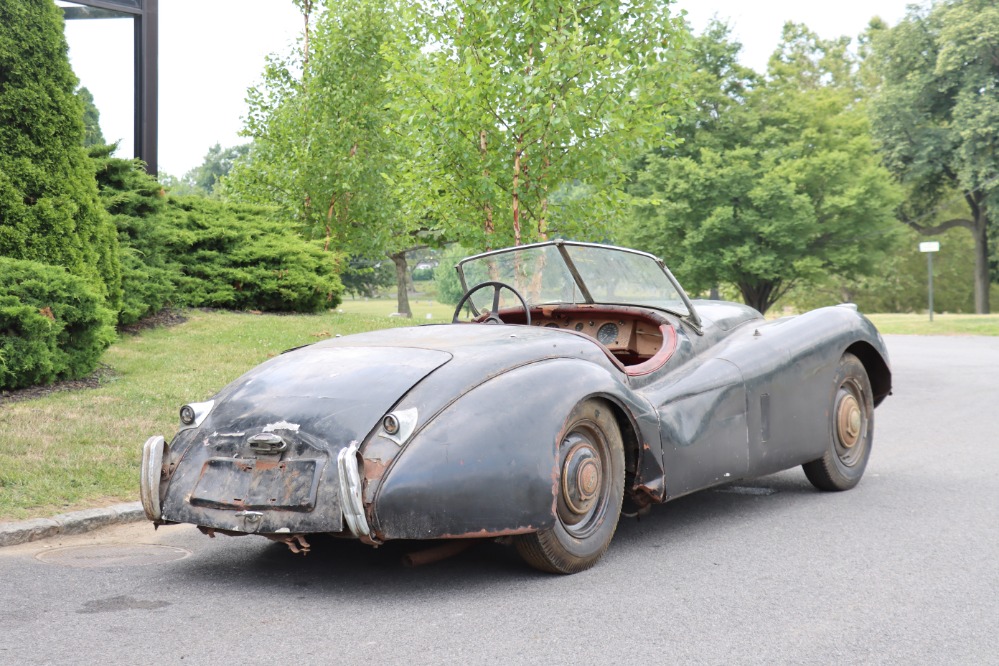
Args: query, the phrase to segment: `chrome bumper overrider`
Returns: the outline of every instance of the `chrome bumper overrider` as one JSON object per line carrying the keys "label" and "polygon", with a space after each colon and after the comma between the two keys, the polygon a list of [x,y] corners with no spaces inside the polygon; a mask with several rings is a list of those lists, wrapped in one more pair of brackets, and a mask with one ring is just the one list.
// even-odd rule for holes
{"label": "chrome bumper overrider", "polygon": [[358,442],[354,441],[340,451],[337,458],[337,462],[339,477],[339,491],[341,510],[349,528],[354,535],[360,537],[369,535],[370,531],[364,511],[362,496],[362,487],[358,463]]}
{"label": "chrome bumper overrider", "polygon": [[140,480],[140,497],[145,515],[151,522],[161,519],[160,494],[160,486],[163,460],[166,448],[166,443],[163,436],[154,436],[147,439],[143,447]]}

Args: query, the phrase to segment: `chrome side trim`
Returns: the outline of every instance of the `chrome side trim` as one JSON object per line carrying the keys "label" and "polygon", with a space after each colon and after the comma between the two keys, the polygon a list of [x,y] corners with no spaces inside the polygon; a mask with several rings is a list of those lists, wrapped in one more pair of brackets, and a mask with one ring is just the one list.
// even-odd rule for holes
{"label": "chrome side trim", "polygon": [[164,436],[153,436],[148,438],[143,447],[143,451],[140,476],[140,497],[144,512],[147,518],[152,521],[158,521],[161,517],[160,494],[160,486],[163,460],[166,448]]}
{"label": "chrome side trim", "polygon": [[362,497],[362,487],[358,464],[358,441],[352,441],[349,445],[342,449],[338,455],[337,460],[339,483],[339,494],[342,513],[352,533],[359,537],[370,535],[370,530],[365,515]]}

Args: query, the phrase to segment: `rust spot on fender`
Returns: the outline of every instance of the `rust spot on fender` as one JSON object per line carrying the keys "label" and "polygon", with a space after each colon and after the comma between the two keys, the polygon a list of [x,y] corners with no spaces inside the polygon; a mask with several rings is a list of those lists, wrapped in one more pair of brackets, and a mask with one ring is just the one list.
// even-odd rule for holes
{"label": "rust spot on fender", "polygon": [[630,495],[633,501],[640,506],[646,506],[655,503],[662,503],[665,490],[663,480],[661,477],[642,484],[633,486],[630,491]]}
{"label": "rust spot on fender", "polygon": [[366,481],[378,481],[382,479],[389,465],[389,461],[384,461],[380,459],[373,459],[375,460],[364,458],[364,477]]}

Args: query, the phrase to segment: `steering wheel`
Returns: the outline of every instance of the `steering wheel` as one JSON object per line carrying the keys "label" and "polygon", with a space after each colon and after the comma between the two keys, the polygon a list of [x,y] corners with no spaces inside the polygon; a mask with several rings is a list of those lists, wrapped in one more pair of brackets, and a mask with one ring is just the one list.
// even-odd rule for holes
{"label": "steering wheel", "polygon": [[[492,287],[494,291],[493,295],[492,308],[484,322],[490,324],[500,324],[504,323],[497,314],[499,310],[500,290],[505,289],[513,293],[520,302],[526,317],[526,325],[530,325],[531,321],[530,309],[522,295],[513,287],[505,283],[496,281],[485,281],[466,291],[458,303],[453,316],[452,323],[459,323],[459,315],[463,307],[473,294],[485,288]],[[474,304],[472,306],[473,313],[475,311]]]}

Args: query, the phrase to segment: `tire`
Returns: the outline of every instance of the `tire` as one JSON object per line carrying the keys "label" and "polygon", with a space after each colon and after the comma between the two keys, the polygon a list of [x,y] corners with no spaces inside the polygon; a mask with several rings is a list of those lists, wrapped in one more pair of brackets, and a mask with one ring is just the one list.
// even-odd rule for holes
{"label": "tire", "polygon": [[823,458],[802,465],[809,482],[822,491],[841,491],[850,489],[857,485],[863,475],[871,452],[874,423],[873,397],[869,378],[863,365],[855,355],[847,353],[841,358],[834,381],[830,414],[829,444]]}
{"label": "tire", "polygon": [[601,558],[609,546],[617,527],[624,491],[624,457],[622,437],[610,405],[602,400],[591,399],[579,403],[572,411],[566,421],[557,454],[560,473],[556,501],[556,521],[552,527],[538,532],[517,537],[515,545],[522,558],[533,567],[550,573],[571,574],[590,568]]}

